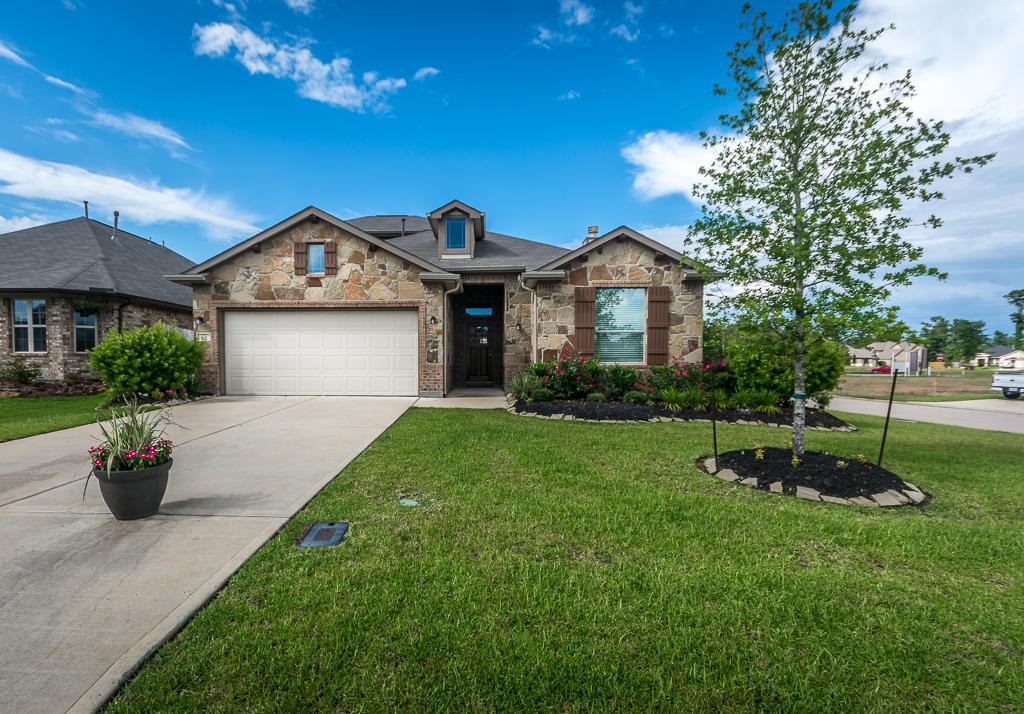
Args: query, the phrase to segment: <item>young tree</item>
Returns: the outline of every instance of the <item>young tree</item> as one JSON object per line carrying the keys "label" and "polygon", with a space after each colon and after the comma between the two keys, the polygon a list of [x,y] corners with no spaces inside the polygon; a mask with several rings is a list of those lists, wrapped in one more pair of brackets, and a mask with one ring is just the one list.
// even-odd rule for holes
{"label": "young tree", "polygon": [[1013,345],[1016,349],[1024,349],[1024,289],[1018,289],[1010,291],[1004,298],[1016,309],[1009,315],[1014,325],[1015,333]]}
{"label": "young tree", "polygon": [[[855,3],[835,9],[831,0],[807,0],[788,12],[779,27],[770,26],[765,14],[743,8],[750,36],[731,50],[729,71],[739,108],[720,117],[725,133],[704,137],[706,147],[718,153],[712,164],[701,168],[703,182],[693,188],[703,206],[686,239],[695,258],[725,273],[739,290],[737,295],[722,299],[717,309],[741,311],[782,336],[792,347],[795,381],[793,400],[793,450],[797,456],[805,451],[806,354],[809,340],[841,334],[857,324],[881,319],[893,286],[904,286],[920,276],[944,276],[920,262],[922,251],[903,237],[916,222],[909,212],[912,204],[941,199],[935,183],[989,162],[993,156],[942,159],[950,140],[941,122],[915,118],[907,103],[914,91],[909,73],[886,80],[886,65],[867,61],[866,49],[884,30],[863,30],[854,25]],[[937,229],[942,222],[933,215],[920,224]]]}
{"label": "young tree", "polygon": [[988,336],[985,331],[985,322],[960,319],[954,319],[950,333],[949,351],[953,358],[962,362],[970,361],[984,347],[989,344]]}
{"label": "young tree", "polygon": [[919,332],[919,337],[921,341],[928,350],[929,355],[937,355],[946,352],[950,336],[950,327],[948,322],[943,316],[934,316],[929,320],[923,323]]}

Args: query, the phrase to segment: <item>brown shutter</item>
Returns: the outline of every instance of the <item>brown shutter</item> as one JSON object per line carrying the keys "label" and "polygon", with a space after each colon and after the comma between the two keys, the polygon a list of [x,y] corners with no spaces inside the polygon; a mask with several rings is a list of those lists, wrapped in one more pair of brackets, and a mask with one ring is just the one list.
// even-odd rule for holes
{"label": "brown shutter", "polygon": [[307,271],[307,245],[303,242],[296,242],[294,245],[294,275],[305,275]]}
{"label": "brown shutter", "polygon": [[595,312],[596,288],[577,286],[575,290],[575,327],[574,346],[577,353],[586,356],[591,356],[595,354]]}
{"label": "brown shutter", "polygon": [[330,275],[337,275],[337,245],[333,242],[326,242],[324,246],[325,268],[324,274],[329,276]]}
{"label": "brown shutter", "polygon": [[662,365],[668,363],[668,352],[669,304],[671,297],[670,287],[666,286],[652,286],[648,290],[647,341],[647,365]]}

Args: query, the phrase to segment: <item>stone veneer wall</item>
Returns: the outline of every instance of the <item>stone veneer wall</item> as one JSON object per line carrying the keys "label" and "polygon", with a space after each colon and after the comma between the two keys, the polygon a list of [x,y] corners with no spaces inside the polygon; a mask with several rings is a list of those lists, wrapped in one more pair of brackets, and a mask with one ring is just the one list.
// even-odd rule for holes
{"label": "stone veneer wall", "polygon": [[[100,306],[97,317],[97,344],[110,331],[117,328],[117,306],[123,304],[123,328],[129,330],[161,321],[185,329],[192,329],[192,314],[185,308],[175,309],[149,304],[124,302],[120,300],[89,295],[78,298],[68,295],[41,294],[30,296],[4,297],[0,302],[0,368],[6,365],[17,355],[23,356],[28,363],[38,366],[42,371],[44,379],[61,381],[71,378],[84,378],[90,376],[87,353],[74,352],[74,336],[73,313],[75,302],[82,299]],[[12,311],[14,299],[46,299],[47,353],[13,353]]]}
{"label": "stone veneer wall", "polygon": [[[307,220],[283,233],[261,243],[258,250],[249,249],[213,269],[210,284],[193,286],[193,313],[204,320],[198,331],[211,335],[201,376],[209,387],[219,386],[221,370],[218,333],[218,313],[225,308],[285,307],[290,308],[418,308],[420,312],[419,389],[421,394],[439,394],[443,388],[444,367],[440,355],[444,321],[442,284],[420,282],[420,268],[324,221]],[[330,276],[294,275],[293,246],[295,242],[334,242],[337,250],[337,274]],[[430,324],[430,317],[437,317],[436,324]]]}
{"label": "stone veneer wall", "polygon": [[700,362],[702,358],[703,320],[703,282],[699,280],[684,280],[684,272],[673,260],[631,240],[610,242],[578,258],[566,267],[569,279],[560,283],[543,282],[538,285],[538,349],[540,359],[550,359],[556,356],[564,343],[573,339],[575,318],[575,286],[611,287],[645,287],[663,285],[672,287],[673,298],[670,303],[669,350],[670,358],[681,355],[689,362]]}

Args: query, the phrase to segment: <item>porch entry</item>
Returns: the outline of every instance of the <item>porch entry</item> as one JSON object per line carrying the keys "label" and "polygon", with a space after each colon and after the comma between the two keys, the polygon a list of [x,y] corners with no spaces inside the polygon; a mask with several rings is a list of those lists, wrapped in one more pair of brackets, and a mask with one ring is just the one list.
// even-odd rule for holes
{"label": "porch entry", "polygon": [[463,293],[457,296],[454,302],[454,357],[453,361],[454,387],[486,387],[501,386],[503,381],[504,285],[472,285],[466,287]]}

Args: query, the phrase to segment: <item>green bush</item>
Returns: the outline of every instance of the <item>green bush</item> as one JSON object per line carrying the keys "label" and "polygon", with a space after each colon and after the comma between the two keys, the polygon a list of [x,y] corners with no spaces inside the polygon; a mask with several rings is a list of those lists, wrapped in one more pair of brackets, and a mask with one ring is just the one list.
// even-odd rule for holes
{"label": "green bush", "polygon": [[553,391],[544,387],[539,387],[534,389],[528,401],[533,402],[544,402],[551,401],[556,397]]}
{"label": "green bush", "polygon": [[661,401],[664,407],[670,411],[677,411],[683,408],[686,395],[685,391],[674,387],[667,387],[661,390]]}
{"label": "green bush", "polygon": [[613,399],[619,398],[625,392],[635,388],[639,380],[636,370],[616,365],[602,365],[594,358],[565,353],[559,355],[558,359],[535,363],[530,366],[530,373],[536,377],[540,386],[551,390],[558,399],[580,399],[593,392],[601,392]]}
{"label": "green bush", "polygon": [[[726,348],[731,369],[735,374],[737,391],[759,390],[778,395],[780,404],[784,404],[794,392],[794,379],[792,345],[779,339],[746,339],[738,340]],[[811,343],[806,353],[806,394],[825,404],[842,376],[847,355],[846,350],[842,345],[824,340],[817,340]]]}
{"label": "green bush", "polygon": [[604,383],[610,398],[615,399],[621,399],[626,392],[634,390],[640,380],[637,370],[633,368],[617,365],[605,366]]}
{"label": "green bush", "polygon": [[16,355],[9,364],[0,369],[0,378],[21,385],[34,385],[39,383],[42,379],[42,373],[39,367],[28,362],[24,356],[20,355]]}
{"label": "green bush", "polygon": [[682,404],[684,408],[697,410],[707,408],[709,401],[709,396],[707,390],[695,386],[691,386],[682,390]]}
{"label": "green bush", "polygon": [[586,399],[590,402],[603,402],[607,401],[607,397],[604,393],[600,392],[592,392],[587,395]]}
{"label": "green bush", "polygon": [[627,403],[634,404],[645,405],[650,403],[652,398],[651,393],[644,391],[638,391],[634,390],[625,393],[622,400]]}
{"label": "green bush", "polygon": [[181,392],[199,369],[203,361],[203,349],[201,344],[188,339],[174,328],[159,322],[155,325],[126,332],[112,332],[96,347],[89,354],[91,371],[116,395],[143,395],[156,398],[163,396],[170,391]]}
{"label": "green bush", "polygon": [[514,379],[510,385],[509,390],[510,394],[517,399],[525,401],[529,401],[533,392],[537,387],[537,377],[530,372],[524,372]]}

